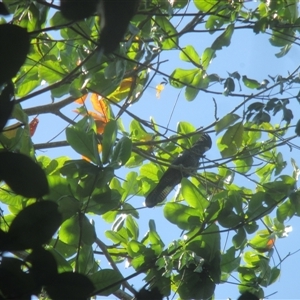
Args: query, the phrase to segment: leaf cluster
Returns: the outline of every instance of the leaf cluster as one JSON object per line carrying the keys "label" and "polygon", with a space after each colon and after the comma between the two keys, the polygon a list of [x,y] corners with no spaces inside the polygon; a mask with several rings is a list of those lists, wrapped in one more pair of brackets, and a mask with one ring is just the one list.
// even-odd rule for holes
{"label": "leaf cluster", "polygon": [[[0,39],[5,47],[0,47],[1,85],[0,106],[0,178],[3,182],[0,191],[0,201],[8,206],[9,213],[0,219],[0,250],[2,254],[0,296],[4,299],[8,298],[29,299],[32,294],[42,299],[48,297],[55,299],[83,299],[89,296],[114,294],[121,299],[161,297],[177,293],[181,299],[213,299],[217,284],[228,282],[233,275],[237,278],[238,290],[246,297],[264,297],[264,288],[276,282],[282,270],[273,262],[276,258],[276,244],[291,231],[286,222],[300,215],[300,194],[296,184],[299,174],[296,161],[292,159],[293,172],[285,169],[288,163],[279,146],[295,147],[291,140],[296,136],[289,136],[294,119],[291,107],[292,100],[299,101],[299,77],[297,68],[286,77],[281,75],[271,76],[261,81],[236,71],[225,74],[210,73],[210,68],[219,53],[231,45],[231,41],[236,31],[250,29],[256,34],[269,34],[271,46],[281,47],[278,57],[284,56],[296,42],[299,23],[295,1],[260,2],[254,10],[238,1],[194,1],[195,14],[183,27],[177,26],[175,21],[188,6],[188,1],[141,1],[136,14],[130,13],[131,22],[118,40],[116,48],[99,57],[99,35],[109,39],[100,25],[104,15],[94,16],[94,1],[90,1],[83,15],[78,15],[78,10],[67,12],[68,1],[61,1],[61,7],[38,1],[17,3],[6,0],[7,9],[13,16],[10,25],[3,18],[0,27]],[[239,100],[236,107],[200,130],[189,122],[181,121],[168,137],[165,129],[152,118],[149,122],[134,114],[130,107],[143,99],[143,94],[152,82],[149,70],[166,78],[163,83],[184,91],[185,100],[196,101],[199,93],[213,94],[217,116],[220,98]],[[182,180],[177,193],[161,205],[166,230],[184,231],[182,237],[170,242],[162,238],[154,220],[150,220],[146,234],[141,237],[142,213],[134,199],[144,198],[153,189],[173,160],[196,142],[202,132],[214,133],[219,158],[203,160],[200,168]],[[52,114],[68,122],[63,145],[69,145],[81,158],[35,156],[35,150],[50,146],[37,145],[32,142],[28,115]],[[212,43],[201,52],[193,45],[181,45],[182,36],[201,31],[215,36]],[[175,68],[168,75],[161,70],[160,54],[178,49],[180,59],[186,68]],[[54,103],[22,109],[23,102],[48,92]],[[81,105],[76,111],[81,117],[76,123],[61,111],[75,101]],[[128,281],[142,273],[148,286],[137,294]],[[100,217],[108,241],[106,245],[98,235],[92,218]],[[124,278],[118,265],[125,261],[133,270],[132,275]],[[97,114],[87,109],[89,95]],[[109,269],[100,265],[100,256],[111,265]],[[122,120],[125,113],[131,118],[129,124],[124,125]],[[10,117],[17,121],[12,127],[6,125]],[[127,170],[123,179],[118,176],[120,170]],[[224,247],[221,242],[227,233],[228,242]],[[4,256],[8,252],[14,253],[15,257]],[[109,20],[110,27],[116,23]],[[296,134],[300,132],[298,122]]]}

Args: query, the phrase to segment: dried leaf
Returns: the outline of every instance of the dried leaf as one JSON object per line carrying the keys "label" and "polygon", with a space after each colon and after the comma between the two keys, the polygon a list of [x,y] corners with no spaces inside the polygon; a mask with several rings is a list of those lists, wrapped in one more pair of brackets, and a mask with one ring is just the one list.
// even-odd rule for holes
{"label": "dried leaf", "polygon": [[39,122],[39,120],[36,116],[29,124],[29,129],[31,138],[33,136],[35,132]]}

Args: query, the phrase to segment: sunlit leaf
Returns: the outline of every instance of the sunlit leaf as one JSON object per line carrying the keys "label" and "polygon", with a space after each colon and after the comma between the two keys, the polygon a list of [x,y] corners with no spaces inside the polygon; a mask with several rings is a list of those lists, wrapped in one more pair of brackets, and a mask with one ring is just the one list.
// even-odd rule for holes
{"label": "sunlit leaf", "polygon": [[178,37],[177,32],[176,30],[172,24],[167,18],[168,17],[160,16],[156,16],[155,21],[156,23],[160,28],[162,32],[162,49],[167,50],[177,48],[178,42]]}
{"label": "sunlit leaf", "polygon": [[234,123],[241,117],[236,114],[234,114],[230,113],[230,114],[225,115],[222,119],[218,120],[215,126],[215,129],[217,134],[221,132],[222,131],[227,128]]}
{"label": "sunlit leaf", "polygon": [[253,79],[249,79],[246,75],[243,75],[242,78],[242,80],[246,87],[253,89],[258,89],[256,88],[260,87],[260,83],[257,81]]}
{"label": "sunlit leaf", "polygon": [[221,50],[223,46],[227,47],[230,45],[231,39],[234,29],[234,24],[229,24],[231,25],[228,25],[223,33],[219,36],[216,39],[213,43],[211,47],[212,49],[217,50]]}

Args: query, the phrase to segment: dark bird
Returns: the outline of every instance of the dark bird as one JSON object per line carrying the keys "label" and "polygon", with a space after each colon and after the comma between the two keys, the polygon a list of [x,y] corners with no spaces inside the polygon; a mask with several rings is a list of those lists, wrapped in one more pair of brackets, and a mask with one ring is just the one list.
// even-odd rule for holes
{"label": "dark bird", "polygon": [[200,164],[199,161],[203,154],[211,148],[212,144],[211,137],[207,134],[203,134],[195,144],[189,149],[183,151],[172,163],[173,166],[182,166],[182,169],[177,169],[169,167],[163,175],[157,185],[148,195],[145,200],[146,206],[150,208],[153,207],[164,200],[174,187],[180,183],[183,177],[189,177],[192,171],[196,171]]}

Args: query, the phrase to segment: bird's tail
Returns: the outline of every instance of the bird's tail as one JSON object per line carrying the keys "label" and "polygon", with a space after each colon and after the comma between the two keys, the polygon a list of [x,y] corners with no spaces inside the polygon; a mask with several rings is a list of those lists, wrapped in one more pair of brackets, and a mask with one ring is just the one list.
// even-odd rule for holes
{"label": "bird's tail", "polygon": [[155,188],[150,192],[146,198],[145,203],[148,208],[152,208],[153,207],[164,200],[171,191],[173,189],[173,185],[169,186],[171,185],[160,184],[162,183],[160,181]]}

